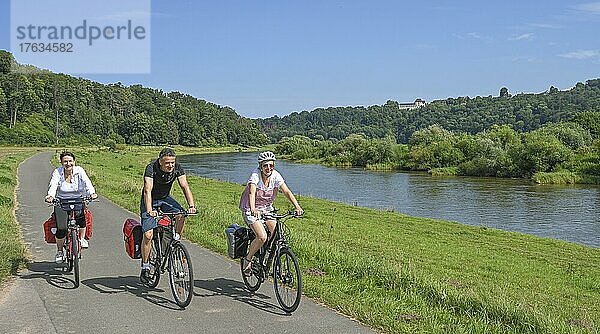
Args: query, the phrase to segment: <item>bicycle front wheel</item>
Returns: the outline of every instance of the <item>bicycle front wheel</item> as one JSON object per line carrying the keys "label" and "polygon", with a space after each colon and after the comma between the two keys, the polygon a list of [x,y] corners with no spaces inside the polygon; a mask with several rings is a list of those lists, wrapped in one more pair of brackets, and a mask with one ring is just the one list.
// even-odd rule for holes
{"label": "bicycle front wheel", "polygon": [[71,244],[68,240],[68,237],[66,242],[65,240],[64,248],[63,246],[63,251],[65,255],[65,260],[63,269],[67,272],[71,272],[73,269],[73,262],[71,254]]}
{"label": "bicycle front wheel", "polygon": [[300,303],[302,286],[300,269],[297,258],[290,248],[281,248],[277,254],[275,259],[273,271],[273,276],[275,293],[278,301],[283,310],[290,313],[296,310]]}
{"label": "bicycle front wheel", "polygon": [[193,288],[194,284],[193,277],[193,272],[191,260],[188,252],[184,245],[178,242],[173,245],[171,251],[169,262],[169,272],[171,289],[176,302],[182,308],[188,306],[191,301],[193,294]]}
{"label": "bicycle front wheel", "polygon": [[78,233],[75,229],[71,233],[71,241],[70,243],[71,251],[70,253],[73,265],[74,278],[75,288],[78,288],[80,284],[80,279],[79,256],[79,246]]}
{"label": "bicycle front wheel", "polygon": [[151,251],[149,260],[150,268],[150,278],[148,282],[148,286],[153,288],[157,286],[159,282],[161,273],[160,264],[160,240],[156,236],[153,240],[153,246]]}

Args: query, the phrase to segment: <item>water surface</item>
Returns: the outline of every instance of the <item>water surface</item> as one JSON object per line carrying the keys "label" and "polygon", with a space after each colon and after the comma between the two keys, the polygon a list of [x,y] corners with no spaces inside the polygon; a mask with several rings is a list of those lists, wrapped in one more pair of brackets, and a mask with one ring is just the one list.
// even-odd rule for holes
{"label": "water surface", "polygon": [[[451,220],[475,226],[485,226],[574,242],[600,248],[600,217],[598,210],[600,203],[600,187],[588,185],[539,185],[520,179],[449,177],[432,177],[424,173],[376,172],[359,169],[342,169],[310,164],[299,164],[286,161],[277,161],[276,169],[281,173],[294,193],[338,201],[354,205],[393,210],[414,216]],[[193,155],[178,158],[188,173],[200,176],[243,184],[256,166],[256,153],[224,153],[219,154]]]}

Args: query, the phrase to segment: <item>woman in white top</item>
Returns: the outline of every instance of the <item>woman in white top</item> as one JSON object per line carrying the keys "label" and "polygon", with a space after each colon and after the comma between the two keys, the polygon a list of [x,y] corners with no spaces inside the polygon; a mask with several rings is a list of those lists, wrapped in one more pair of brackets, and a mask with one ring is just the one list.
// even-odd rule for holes
{"label": "woman in white top", "polygon": [[[93,199],[98,197],[92,184],[84,169],[79,166],[75,166],[75,157],[73,153],[66,151],[60,154],[60,159],[62,166],[58,167],[53,171],[49,184],[48,192],[45,201],[51,203],[55,198],[60,199],[71,199],[89,196]],[[60,206],[54,206],[54,212],[57,226],[57,230],[55,236],[58,251],[55,258],[55,263],[62,263],[64,259],[63,250],[64,241],[67,231],[67,212],[63,210]],[[75,214],[76,220],[79,227],[79,237],[82,248],[88,248],[88,242],[84,238],[86,227],[83,209]]]}
{"label": "woman in white top", "polygon": [[275,169],[275,156],[271,151],[259,153],[258,159],[259,167],[252,172],[240,201],[240,207],[245,222],[254,232],[256,237],[250,245],[247,256],[241,260],[244,261],[244,274],[248,276],[251,272],[251,260],[253,256],[265,242],[267,237],[263,222],[266,224],[272,234],[275,228],[275,220],[265,220],[260,219],[263,214],[273,211],[273,203],[277,195],[279,188],[294,206],[296,215],[302,215],[303,211],[292,192],[287,186],[282,176]]}

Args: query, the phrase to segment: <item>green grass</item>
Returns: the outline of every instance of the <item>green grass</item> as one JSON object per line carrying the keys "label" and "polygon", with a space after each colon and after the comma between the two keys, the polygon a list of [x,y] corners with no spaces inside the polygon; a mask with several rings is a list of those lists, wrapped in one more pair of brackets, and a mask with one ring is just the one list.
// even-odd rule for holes
{"label": "green grass", "polygon": [[[549,239],[479,227],[472,227],[453,222],[411,217],[401,214],[351,206],[324,200],[299,196],[299,200],[306,212],[305,219],[290,221],[293,248],[298,256],[302,268],[305,294],[384,332],[397,333],[597,333],[600,325],[600,249]],[[90,174],[99,193],[134,212],[138,211],[143,168],[158,152],[157,148],[129,148],[120,152],[96,151],[81,152],[78,159]],[[188,178],[201,213],[187,222],[184,234],[188,239],[223,254],[227,253],[224,229],[231,223],[242,223],[238,206],[242,185],[194,177]],[[281,195],[277,203],[280,208],[289,208],[287,201]],[[181,192],[174,186],[174,193],[182,201]]]}
{"label": "green grass", "polygon": [[557,172],[539,172],[534,174],[532,178],[533,181],[539,184],[600,184],[600,177],[592,175],[580,174],[574,172],[568,171],[561,171]]}
{"label": "green grass", "polygon": [[3,282],[10,274],[16,274],[18,270],[24,267],[27,262],[26,248],[22,240],[19,226],[16,221],[14,213],[15,205],[15,188],[17,184],[16,172],[19,164],[24,160],[35,153],[35,148],[0,147],[0,255],[0,282]]}

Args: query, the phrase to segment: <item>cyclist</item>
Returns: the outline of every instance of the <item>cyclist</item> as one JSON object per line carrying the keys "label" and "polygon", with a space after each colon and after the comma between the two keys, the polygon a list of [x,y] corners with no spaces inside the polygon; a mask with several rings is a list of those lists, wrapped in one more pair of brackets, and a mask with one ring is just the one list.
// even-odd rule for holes
{"label": "cyclist", "polygon": [[[69,151],[65,151],[60,154],[60,161],[62,165],[54,170],[50,179],[48,192],[45,201],[51,204],[55,198],[60,199],[67,199],[80,198],[86,196],[90,196],[93,200],[98,197],[92,184],[84,169],[80,166],[76,166],[75,155]],[[61,264],[64,260],[63,247],[67,231],[67,212],[63,210],[60,206],[55,206],[54,211],[57,227],[56,236],[57,253],[55,257],[55,262]],[[76,222],[79,227],[79,236],[81,247],[86,248],[90,247],[88,241],[84,239],[86,228],[84,211],[83,209],[75,213]]]}
{"label": "cyclist", "polygon": [[240,207],[244,221],[254,232],[256,237],[251,243],[246,257],[242,258],[244,271],[244,275],[250,275],[251,271],[251,260],[254,254],[257,252],[267,239],[267,235],[263,223],[264,222],[272,234],[275,228],[276,221],[271,219],[264,221],[261,216],[274,210],[272,205],[277,195],[279,188],[283,193],[294,206],[296,215],[302,215],[303,211],[292,192],[288,187],[280,173],[275,170],[275,165],[276,157],[271,151],[261,152],[258,156],[258,168],[252,172],[240,200]]}
{"label": "cyclist", "polygon": [[[176,162],[176,155],[173,149],[169,148],[164,148],[159,154],[159,158],[146,166],[140,206],[143,236],[141,251],[142,259],[140,278],[141,283],[148,283],[150,272],[149,258],[152,247],[153,230],[157,225],[156,217],[158,216],[158,209],[166,213],[185,211],[182,207],[170,194],[171,188],[174,181],[177,180],[182,190],[187,202],[189,208],[188,213],[196,213],[193,196],[188,184],[185,172],[179,163]],[[178,214],[175,218],[176,229],[175,240],[179,239],[183,226],[185,217]]]}

